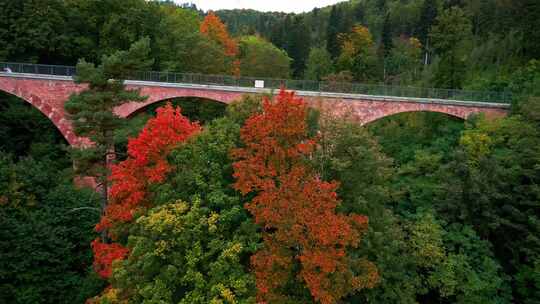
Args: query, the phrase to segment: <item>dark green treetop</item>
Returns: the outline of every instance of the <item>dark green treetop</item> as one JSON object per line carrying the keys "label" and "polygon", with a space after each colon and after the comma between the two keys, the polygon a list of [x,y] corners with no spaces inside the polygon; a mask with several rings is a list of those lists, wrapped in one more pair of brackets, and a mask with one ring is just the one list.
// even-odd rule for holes
{"label": "dark green treetop", "polygon": [[101,65],[96,66],[81,59],[77,65],[77,74],[74,79],[77,84],[86,84],[88,88],[79,93],[72,95],[65,105],[65,109],[73,123],[76,135],[85,137],[92,141],[93,145],[73,150],[73,157],[77,167],[77,173],[96,178],[98,183],[102,184],[102,208],[107,204],[107,194],[106,179],[108,175],[108,166],[112,157],[114,157],[114,144],[115,132],[123,126],[124,122],[114,111],[116,107],[128,102],[137,102],[144,101],[146,97],[141,97],[138,90],[127,90],[123,79],[128,79],[133,72],[148,69],[153,63],[153,59],[149,59],[150,45],[149,38],[144,38],[135,43],[126,51],[118,51],[109,56],[103,56]]}

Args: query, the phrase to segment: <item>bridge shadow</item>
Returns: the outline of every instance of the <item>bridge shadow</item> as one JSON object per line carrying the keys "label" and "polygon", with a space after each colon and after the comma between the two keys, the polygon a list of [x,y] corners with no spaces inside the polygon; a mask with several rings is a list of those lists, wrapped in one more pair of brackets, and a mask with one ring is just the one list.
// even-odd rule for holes
{"label": "bridge shadow", "polygon": [[68,155],[67,150],[69,144],[59,128],[45,115],[35,107],[25,100],[17,96],[1,91],[0,92],[0,152],[8,153],[17,158],[23,158],[29,156],[38,159],[50,159],[65,162],[65,167],[71,166],[71,162]]}
{"label": "bridge shadow", "polygon": [[432,153],[439,153],[443,155],[450,151],[459,144],[459,140],[462,132],[465,128],[465,121],[461,118],[447,114],[436,112],[419,111],[417,112],[404,112],[384,117],[368,123],[365,127],[375,136],[382,147],[384,153],[395,159],[398,164],[403,164],[413,160],[417,151],[429,151]]}

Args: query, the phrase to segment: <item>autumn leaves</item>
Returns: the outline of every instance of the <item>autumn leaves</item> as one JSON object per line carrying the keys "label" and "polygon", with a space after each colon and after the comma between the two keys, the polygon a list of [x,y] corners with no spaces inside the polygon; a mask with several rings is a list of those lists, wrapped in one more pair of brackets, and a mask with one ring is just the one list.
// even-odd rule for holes
{"label": "autumn leaves", "polygon": [[365,260],[351,257],[347,253],[348,248],[357,247],[369,223],[366,216],[337,214],[335,209],[340,203],[335,192],[339,183],[322,181],[316,171],[308,164],[307,160],[316,147],[316,138],[309,138],[307,130],[307,107],[303,100],[295,98],[294,94],[282,90],[274,102],[265,99],[263,112],[248,119],[241,131],[241,138],[245,146],[231,151],[235,161],[234,166],[235,188],[245,195],[250,194],[254,195],[253,199],[245,206],[263,230],[264,247],[250,259],[256,278],[259,300],[270,303],[285,303],[292,300],[287,293],[285,287],[291,284],[305,284],[316,301],[323,303],[335,303],[344,296],[360,289],[373,287],[378,282],[378,274],[374,265]]}
{"label": "autumn leaves", "polygon": [[[255,277],[257,289],[257,301],[265,303],[286,303],[296,299],[290,289],[305,290],[316,303],[336,303],[345,296],[361,289],[374,287],[380,281],[376,266],[364,258],[350,255],[349,249],[358,247],[368,226],[368,218],[359,214],[344,215],[336,212],[336,207],[341,203],[336,193],[339,183],[334,181],[323,181],[309,161],[317,147],[317,138],[308,136],[307,117],[307,105],[293,93],[282,90],[275,100],[265,99],[262,110],[249,117],[240,131],[241,145],[230,152],[230,157],[235,161],[233,165],[235,183],[233,187],[247,198],[246,209],[252,216],[254,222],[259,225],[263,241],[260,250],[251,257],[250,268]],[[113,167],[111,192],[112,201],[96,230],[107,229],[112,240],[123,240],[129,232],[126,226],[137,214],[142,214],[153,204],[148,190],[152,185],[161,183],[172,169],[166,159],[171,150],[199,132],[201,128],[181,115],[180,110],[168,105],[158,111],[157,117],[151,120],[137,138],[130,140],[128,148],[129,158]],[[93,245],[96,270],[104,277],[110,277],[113,261],[127,257],[129,249],[117,243],[107,244],[95,241]]]}
{"label": "autumn leaves", "polygon": [[200,32],[211,40],[215,42],[223,48],[226,59],[227,73],[236,76],[240,76],[240,60],[238,59],[239,51],[238,42],[230,36],[226,26],[213,12],[209,12],[200,26]]}
{"label": "autumn leaves", "polygon": [[[166,175],[171,169],[167,161],[168,153],[175,147],[200,130],[200,126],[196,123],[192,123],[182,115],[179,108],[174,109],[170,103],[164,107],[157,110],[157,116],[149,120],[137,138],[131,139],[128,144],[128,159],[113,166],[110,178],[111,184],[110,193],[111,201],[105,210],[100,222],[95,226],[98,232],[106,231],[112,240],[116,240],[127,234],[125,224],[131,222],[136,212],[152,205],[147,196],[151,185],[162,182]],[[122,259],[127,255],[127,248],[116,242],[106,243],[96,239],[92,244],[94,255],[94,265],[97,272],[104,278],[109,278],[112,273],[112,264],[115,260]]]}

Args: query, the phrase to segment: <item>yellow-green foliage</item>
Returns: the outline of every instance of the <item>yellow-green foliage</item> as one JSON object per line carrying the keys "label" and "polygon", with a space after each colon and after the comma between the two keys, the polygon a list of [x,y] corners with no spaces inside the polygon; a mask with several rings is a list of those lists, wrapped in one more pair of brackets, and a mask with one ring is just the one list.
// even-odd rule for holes
{"label": "yellow-green foliage", "polygon": [[190,303],[253,303],[254,281],[251,274],[247,273],[241,262],[241,256],[246,252],[240,240],[228,239],[220,224],[220,214],[203,207],[204,203],[197,200],[192,203],[178,201],[152,209],[148,214],[139,218],[133,228],[128,243],[131,253],[128,259],[118,264],[114,272],[113,286],[118,289],[119,299],[129,299],[130,303]]}
{"label": "yellow-green foliage", "polygon": [[445,256],[442,234],[443,232],[442,228],[435,220],[434,214],[427,213],[410,227],[410,236],[411,246],[420,266],[427,267],[431,267],[441,262]]}
{"label": "yellow-green foliage", "polygon": [[131,226],[127,245],[131,252],[127,260],[117,264],[113,273],[112,287],[118,290],[119,299],[128,299],[129,303],[232,304],[254,303],[256,290],[254,278],[249,269],[249,257],[258,249],[260,238],[255,226],[244,209],[240,195],[231,187],[232,179],[229,150],[238,144],[239,125],[250,110],[257,108],[258,102],[247,104],[248,111],[240,104],[229,110],[228,117],[211,122],[197,137],[171,153],[170,164],[175,168],[166,181],[154,189],[155,207],[139,217]]}

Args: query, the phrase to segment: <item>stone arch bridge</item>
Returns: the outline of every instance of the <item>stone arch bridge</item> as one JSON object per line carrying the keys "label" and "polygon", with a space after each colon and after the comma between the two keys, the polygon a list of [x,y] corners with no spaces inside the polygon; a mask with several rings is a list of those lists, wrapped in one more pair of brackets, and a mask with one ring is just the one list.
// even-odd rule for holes
{"label": "stone arch bridge", "polygon": [[[464,101],[432,98],[419,98],[326,92],[322,91],[298,90],[297,95],[302,97],[314,107],[322,107],[338,115],[346,114],[361,124],[366,124],[384,117],[405,112],[424,111],[437,112],[465,119],[473,114],[483,113],[488,117],[498,117],[506,115],[509,109],[509,105],[505,103]],[[64,104],[71,94],[79,92],[85,87],[74,83],[71,76],[61,76],[50,73],[20,73],[7,70],[0,73],[0,90],[20,98],[30,103],[48,117],[60,131],[70,145],[77,146],[85,144],[86,140],[75,135],[70,121],[64,110]],[[228,104],[246,94],[272,93],[271,89],[260,87],[217,84],[201,84],[160,81],[126,81],[128,88],[139,88],[143,96],[149,96],[145,103],[127,103],[114,110],[120,117],[128,117],[132,114],[151,104],[172,98],[183,97],[198,97],[212,100]]]}

